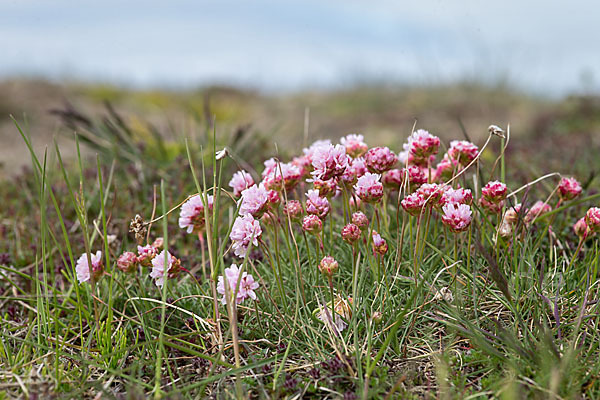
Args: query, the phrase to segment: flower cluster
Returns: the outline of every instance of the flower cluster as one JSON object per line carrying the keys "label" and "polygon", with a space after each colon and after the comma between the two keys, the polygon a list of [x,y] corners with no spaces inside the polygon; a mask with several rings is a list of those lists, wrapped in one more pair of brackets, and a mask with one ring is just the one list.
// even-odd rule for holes
{"label": "flower cluster", "polygon": [[[233,300],[235,293],[235,303],[239,304],[248,298],[255,300],[257,299],[255,290],[259,288],[259,284],[254,280],[253,276],[244,271],[240,276],[241,271],[236,264],[232,264],[230,268],[225,268],[225,272],[224,276],[219,276],[217,284],[217,292],[222,295],[221,304],[227,304],[227,294],[228,292]],[[227,281],[227,288],[225,285],[225,278]]]}

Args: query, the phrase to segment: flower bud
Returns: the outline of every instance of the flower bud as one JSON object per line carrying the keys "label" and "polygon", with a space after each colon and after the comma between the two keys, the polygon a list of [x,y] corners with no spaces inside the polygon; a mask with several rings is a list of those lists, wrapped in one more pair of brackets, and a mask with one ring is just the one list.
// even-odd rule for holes
{"label": "flower bud", "polygon": [[302,222],[302,226],[305,231],[309,233],[315,234],[315,235],[321,232],[322,228],[322,221],[317,215],[311,214],[304,217]]}
{"label": "flower bud", "polygon": [[585,221],[587,225],[591,232],[595,233],[600,232],[600,208],[596,207],[591,207],[587,212],[585,217]]}
{"label": "flower bud", "polygon": [[118,269],[125,273],[134,272],[136,268],[137,264],[137,257],[135,253],[131,252],[125,252],[120,255],[117,261],[117,265]]}
{"label": "flower bud", "polygon": [[290,219],[295,222],[299,222],[301,219],[304,211],[300,202],[296,200],[289,200],[285,205],[283,209],[285,215],[289,216]]}
{"label": "flower bud", "polygon": [[338,270],[339,266],[338,262],[332,257],[330,256],[325,256],[320,262],[318,267],[321,273],[322,273],[328,277],[331,278],[336,271]]}
{"label": "flower bud", "polygon": [[584,217],[580,219],[574,224],[573,229],[575,233],[580,239],[584,239],[590,235],[591,231],[586,222],[586,218]]}
{"label": "flower bud", "polygon": [[356,212],[352,214],[352,223],[357,226],[358,226],[361,231],[363,231],[368,227],[369,223],[369,222],[365,214],[359,211]]}
{"label": "flower bud", "polygon": [[350,223],[343,227],[342,232],[342,239],[348,243],[353,244],[357,241],[358,241],[361,235],[361,231],[359,227],[356,225],[352,223]]}
{"label": "flower bud", "polygon": [[372,234],[373,242],[373,251],[378,254],[383,255],[387,252],[388,248],[388,246],[385,240],[375,231],[374,230]]}

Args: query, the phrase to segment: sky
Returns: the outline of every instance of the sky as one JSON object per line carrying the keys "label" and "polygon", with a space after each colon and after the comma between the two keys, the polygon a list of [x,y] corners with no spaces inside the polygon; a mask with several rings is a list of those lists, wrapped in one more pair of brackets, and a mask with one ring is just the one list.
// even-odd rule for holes
{"label": "sky", "polygon": [[445,83],[461,80],[476,80],[492,84],[504,82],[534,93],[550,95],[600,91],[600,3],[590,0],[471,1],[374,1],[334,0],[172,1],[0,0],[0,77],[31,76],[62,80],[89,80],[135,87],[164,87],[185,88],[213,84],[237,85],[268,91],[291,91],[317,87],[338,88],[365,82],[389,82],[420,85]]}

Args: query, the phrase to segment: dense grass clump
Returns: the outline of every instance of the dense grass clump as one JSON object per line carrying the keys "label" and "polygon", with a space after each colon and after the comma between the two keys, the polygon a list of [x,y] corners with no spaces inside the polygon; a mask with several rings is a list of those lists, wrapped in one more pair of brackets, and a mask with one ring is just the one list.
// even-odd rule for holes
{"label": "dense grass clump", "polygon": [[[0,233],[8,251],[0,255],[2,306],[0,357],[3,397],[156,398],[385,398],[597,398],[599,390],[598,282],[600,211],[592,177],[584,181],[552,171],[530,176],[505,156],[510,149],[510,130],[491,125],[482,144],[458,139],[447,144],[425,130],[416,130],[393,148],[366,145],[363,135],[348,135],[335,144],[320,139],[286,161],[276,154],[258,172],[256,159],[267,158],[249,138],[220,139],[216,126],[193,140],[166,141],[158,134],[145,138],[143,147],[115,112],[112,122],[88,123],[86,133],[75,137],[77,163],[65,166],[59,147],[36,155],[28,134],[16,123],[32,156],[32,170],[2,187],[5,220]],[[100,152],[94,163],[81,156],[80,141]]]}

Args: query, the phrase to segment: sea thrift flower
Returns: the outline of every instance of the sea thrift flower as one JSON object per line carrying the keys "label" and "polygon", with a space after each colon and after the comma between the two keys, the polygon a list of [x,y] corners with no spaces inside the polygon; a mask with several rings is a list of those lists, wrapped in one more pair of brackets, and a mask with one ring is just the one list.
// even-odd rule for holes
{"label": "sea thrift flower", "polygon": [[157,237],[151,245],[153,247],[158,250],[162,250],[162,249],[164,245],[164,239],[161,237]]}
{"label": "sea thrift flower", "polygon": [[235,173],[229,183],[229,186],[233,189],[234,197],[239,197],[242,191],[254,185],[254,181],[251,175],[244,170],[240,170]]}
{"label": "sea thrift flower", "polygon": [[300,179],[301,179],[309,175],[312,170],[312,167],[310,159],[306,156],[301,156],[299,157],[295,157],[293,158],[291,163],[297,167],[299,167],[298,168],[300,172]]}
{"label": "sea thrift flower", "polygon": [[137,248],[138,250],[138,254],[137,261],[141,266],[146,267],[152,267],[152,259],[159,253],[159,249],[152,245],[139,246],[139,244]]}
{"label": "sea thrift flower", "polygon": [[571,177],[572,178],[562,178],[559,184],[558,188],[560,196],[562,200],[571,200],[578,196],[582,192],[582,188],[580,184],[576,179]]}
{"label": "sea thrift flower", "polygon": [[359,178],[357,182],[354,186],[357,196],[362,200],[368,203],[374,203],[379,201],[383,195],[383,186],[380,180],[380,174],[367,173]]}
{"label": "sea thrift flower", "polygon": [[284,214],[289,216],[289,217],[292,221],[297,222],[301,220],[304,211],[300,202],[296,200],[289,200],[286,204],[283,209]]}
{"label": "sea thrift flower", "polygon": [[309,148],[304,148],[303,151],[304,155],[307,157],[308,161],[312,164],[312,159],[313,161],[314,154],[318,149],[323,148],[327,148],[332,145],[331,141],[327,139],[328,140],[318,140],[313,143]]}
{"label": "sea thrift flower", "polygon": [[165,250],[164,250],[152,259],[152,270],[150,274],[151,278],[155,279],[155,285],[162,288],[164,283],[165,267],[165,257],[167,260],[167,275],[169,279],[176,277],[179,271],[180,267],[180,261],[172,255],[166,250],[166,258],[165,255]]}
{"label": "sea thrift flower", "polygon": [[504,222],[511,224],[515,224],[518,220],[519,216],[519,214],[521,211],[522,205],[519,203],[514,206],[507,209],[503,218]]}
{"label": "sea thrift flower", "polygon": [[525,224],[529,224],[533,222],[538,218],[546,213],[551,211],[552,207],[546,203],[541,201],[537,201],[531,208],[527,213],[524,218]]}
{"label": "sea thrift flower", "polygon": [[[195,195],[190,198],[182,205],[179,220],[179,228],[186,229],[187,233],[199,232],[203,230],[205,226],[205,208],[202,196],[200,195]],[[206,195],[206,198],[209,212],[212,211],[213,205],[213,195]]]}
{"label": "sea thrift flower", "polygon": [[313,214],[318,216],[322,219],[326,217],[330,210],[329,201],[324,197],[319,197],[319,190],[309,190],[306,194],[307,199],[306,204],[306,210],[308,214]]}
{"label": "sea thrift flower", "polygon": [[375,231],[372,232],[373,246],[373,251],[378,254],[383,255],[387,252],[388,248],[386,241],[382,238],[380,234]]}
{"label": "sea thrift flower", "polygon": [[507,194],[507,187],[504,183],[497,181],[491,181],[486,184],[482,189],[482,196],[488,201],[492,203],[497,203],[505,199]]}
{"label": "sea thrift flower", "polygon": [[442,222],[452,231],[457,233],[463,231],[467,229],[471,222],[471,215],[472,213],[469,205],[463,204],[446,204],[442,209],[444,213],[442,216]]}
{"label": "sea thrift flower", "polygon": [[232,227],[230,235],[233,245],[234,254],[241,258],[245,258],[250,244],[258,247],[258,239],[262,233],[259,221],[254,219],[251,214],[245,214],[247,215],[237,217]]}
{"label": "sea thrift flower", "polygon": [[364,141],[364,136],[357,134],[350,134],[345,137],[341,138],[340,142],[346,149],[346,153],[352,157],[352,158],[356,158],[361,156],[368,150],[368,146]]}
{"label": "sea thrift flower", "polygon": [[395,190],[398,190],[401,186],[403,184],[404,176],[403,170],[393,169],[386,172],[382,175],[382,182],[385,187]]}
{"label": "sea thrift flower", "polygon": [[338,262],[332,257],[330,256],[325,256],[321,261],[318,266],[319,269],[321,273],[322,273],[329,278],[331,278],[336,271],[338,270],[339,266]]}
{"label": "sea thrift flower", "polygon": [[458,161],[454,159],[450,159],[449,157],[445,156],[438,164],[436,168],[436,176],[444,181],[448,181],[450,179],[456,174],[457,174],[462,170]]}
{"label": "sea thrift flower", "polygon": [[134,272],[136,268],[138,263],[136,254],[132,252],[125,252],[120,255],[117,261],[117,266],[119,270],[126,273],[130,272]]}
{"label": "sea thrift flower", "polygon": [[280,204],[281,200],[280,196],[278,192],[274,190],[269,190],[267,193],[268,202],[268,206],[272,207],[276,207]]}
{"label": "sea thrift flower", "polygon": [[479,151],[478,147],[472,143],[468,141],[459,141],[455,140],[450,142],[450,147],[448,150],[447,155],[450,159],[457,160],[461,165],[465,166],[475,159],[478,155]]}
{"label": "sea thrift flower", "polygon": [[[240,270],[236,264],[232,264],[231,267],[225,269],[225,277],[227,278],[228,290],[231,296],[235,293],[236,304],[242,303],[245,299],[250,298],[253,300],[257,299],[256,293],[253,291],[259,288],[259,284],[254,280],[253,276],[244,271],[241,275],[241,281],[240,278]],[[224,305],[227,303],[225,283],[223,276],[219,276],[217,286],[217,292],[223,296],[221,301]],[[239,287],[238,286],[238,280],[240,280]]]}
{"label": "sea thrift flower", "polygon": [[309,233],[316,234],[320,233],[322,229],[322,224],[323,226],[321,219],[316,215],[307,215],[303,218],[302,225],[303,229],[307,232]]}
{"label": "sea thrift flower", "polygon": [[437,153],[440,143],[440,139],[437,137],[432,135],[426,130],[420,129],[412,133],[412,134],[408,139],[410,146],[409,148],[410,154],[419,159],[425,159]]}
{"label": "sea thrift flower", "polygon": [[260,217],[268,205],[269,197],[269,192],[261,182],[260,186],[255,185],[241,192],[240,207],[239,211],[240,215],[251,214],[255,217]]}
{"label": "sea thrift flower", "polygon": [[76,263],[76,273],[78,281],[81,283],[91,280],[96,281],[101,277],[103,270],[102,255],[102,251],[98,251],[94,254],[91,252],[90,257],[92,265],[90,267],[87,253],[82,254],[79,258]]}
{"label": "sea thrift flower", "polygon": [[343,227],[341,234],[343,240],[350,244],[353,244],[360,239],[361,233],[361,229],[356,225],[352,223],[349,223]]}
{"label": "sea thrift flower", "polygon": [[443,205],[448,204],[466,204],[470,205],[472,202],[472,195],[470,190],[461,188],[455,189],[449,188],[444,192],[442,196],[441,201]]}
{"label": "sea thrift flower", "polygon": [[346,153],[345,147],[341,145],[330,145],[326,147],[320,147],[315,150],[312,156],[312,165],[314,168],[312,174],[315,178],[323,180],[328,180],[332,178],[337,177],[343,174],[349,163],[349,157]]}
{"label": "sea thrift flower", "polygon": [[410,165],[402,171],[408,174],[408,181],[412,186],[417,187],[427,182],[427,176],[422,168],[414,165]]}
{"label": "sea thrift flower", "polygon": [[349,164],[344,173],[341,177],[341,181],[346,185],[351,186],[355,184],[358,178],[364,175],[367,171],[366,165],[364,159],[361,157],[352,160]]}
{"label": "sea thrift flower", "polygon": [[432,205],[436,206],[440,204],[443,195],[448,188],[447,186],[439,185],[435,183],[430,184],[426,183],[426,184],[421,185],[417,191],[417,193],[421,194],[428,205]]}
{"label": "sea thrift flower", "polygon": [[484,197],[479,198],[479,203],[480,207],[484,209],[487,213],[492,214],[498,214],[501,212],[502,208],[504,205],[504,201],[502,200],[498,202],[491,202]]}
{"label": "sea thrift flower", "polygon": [[352,213],[352,223],[357,226],[358,226],[361,231],[363,231],[368,227],[369,223],[368,219],[364,213],[359,211]]}
{"label": "sea thrift flower", "polygon": [[370,149],[369,149],[365,155],[365,163],[369,171],[381,174],[382,173],[393,168],[397,161],[395,154],[387,147],[375,147]]}
{"label": "sea thrift flower", "polygon": [[272,190],[280,191],[284,188],[288,191],[292,190],[300,181],[302,174],[299,167],[290,163],[276,163],[274,167],[263,177],[263,182],[266,188]]}
{"label": "sea thrift flower", "polygon": [[425,199],[421,193],[416,192],[407,196],[401,201],[401,205],[405,211],[414,216],[418,216],[421,214],[424,207],[426,203]]}
{"label": "sea thrift flower", "polygon": [[593,207],[589,209],[588,210],[585,217],[585,221],[589,229],[594,233],[600,232],[600,208],[596,207]]}
{"label": "sea thrift flower", "polygon": [[586,218],[584,217],[582,218],[581,218],[574,224],[573,229],[575,233],[580,239],[584,239],[589,236],[592,232],[590,228],[588,226],[586,222]]}
{"label": "sea thrift flower", "polygon": [[337,188],[337,183],[335,178],[324,181],[319,179],[315,179],[312,181],[314,189],[318,191],[319,195],[322,197],[330,197],[336,194]]}

